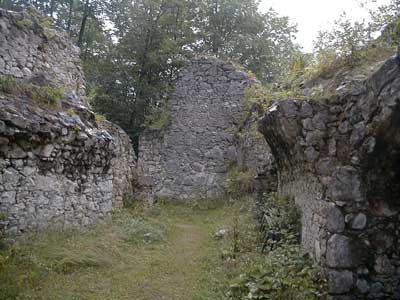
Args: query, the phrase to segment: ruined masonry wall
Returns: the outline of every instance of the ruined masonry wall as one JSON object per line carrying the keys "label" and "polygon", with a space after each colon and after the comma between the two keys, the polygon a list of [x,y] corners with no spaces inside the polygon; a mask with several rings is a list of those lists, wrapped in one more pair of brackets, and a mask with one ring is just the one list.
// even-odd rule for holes
{"label": "ruined masonry wall", "polygon": [[[169,198],[175,200],[213,198],[224,195],[224,182],[230,166],[237,163],[241,154],[235,136],[244,117],[244,106],[242,97],[247,86],[256,82],[245,73],[237,69],[230,64],[214,58],[206,58],[202,57],[191,61],[182,72],[176,86],[175,92],[170,101],[170,123],[163,131],[147,131],[140,137],[138,168],[142,176],[141,185],[147,187],[147,198]],[[261,147],[268,147],[264,140],[260,138]]]}
{"label": "ruined masonry wall", "polygon": [[302,101],[290,100],[280,101],[267,111],[260,124],[260,129],[270,146],[277,163],[280,194],[294,197],[302,213],[303,234],[302,241],[305,251],[310,254],[325,268],[328,280],[330,299],[335,300],[368,299],[400,299],[400,234],[398,229],[400,224],[400,185],[398,179],[400,175],[400,120],[399,116],[400,74],[399,62],[397,58],[390,58],[365,80],[354,79],[350,78],[337,86],[337,93],[325,103],[318,101]]}
{"label": "ruined masonry wall", "polygon": [[78,102],[82,101],[85,94],[85,82],[82,68],[79,56],[81,51],[62,33],[57,32],[53,30],[40,27],[31,17],[24,13],[16,13],[3,10],[0,9],[0,75],[9,75],[18,79],[31,80],[47,81],[57,86],[65,88],[70,100]]}
{"label": "ruined masonry wall", "polygon": [[23,14],[0,11],[0,74],[8,75],[24,82],[34,81],[36,85],[56,84],[65,88],[65,93],[60,108],[52,109],[41,107],[26,96],[0,94],[0,230],[12,235],[17,235],[51,226],[62,228],[87,226],[108,218],[113,207],[120,207],[124,196],[128,193],[132,195],[136,177],[135,155],[128,136],[118,127],[108,122],[96,123],[94,113],[85,105],[83,76],[78,50],[71,42],[55,32],[53,37],[49,39],[43,33],[43,29],[29,22],[30,18]]}

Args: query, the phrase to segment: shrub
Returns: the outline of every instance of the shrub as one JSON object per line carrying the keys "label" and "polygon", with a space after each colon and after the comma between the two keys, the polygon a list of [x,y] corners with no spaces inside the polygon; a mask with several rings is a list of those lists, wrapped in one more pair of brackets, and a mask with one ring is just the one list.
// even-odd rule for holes
{"label": "shrub", "polygon": [[49,17],[44,15],[38,10],[31,6],[27,9],[27,12],[32,19],[33,23],[34,22],[42,28],[45,29],[50,29],[52,25],[52,19]]}
{"label": "shrub", "polygon": [[247,271],[234,280],[230,286],[228,291],[229,299],[236,300],[254,299],[265,300],[312,300],[323,299],[325,289],[325,285],[322,274],[320,269],[314,265],[310,259],[302,254],[301,246],[297,245],[285,245],[269,253],[261,262],[253,264]]}
{"label": "shrub", "polygon": [[103,122],[107,120],[105,116],[99,113],[95,113],[95,118],[96,122]]}
{"label": "shrub", "polygon": [[279,197],[274,193],[267,196],[265,200],[262,204],[262,215],[260,225],[260,229],[263,234],[261,243],[263,251],[276,249],[279,246],[287,244],[295,244],[300,241],[301,223],[301,216],[292,198],[286,197]]}
{"label": "shrub", "polygon": [[[229,299],[234,300],[256,299],[267,300],[311,300],[324,299],[326,289],[324,277],[321,269],[317,267],[309,257],[303,254],[298,238],[300,229],[299,223],[300,217],[291,198],[280,198],[273,194],[264,203],[264,229],[261,233],[262,238],[266,236],[268,248],[255,246],[258,235],[253,234],[257,231],[248,225],[254,223],[250,220],[243,220],[243,211],[234,220],[238,223],[234,227],[231,236],[232,250],[223,252],[223,258],[228,261],[235,262],[240,268],[229,284],[227,293]],[[256,251],[257,248],[267,250],[266,252]],[[262,246],[265,240],[261,239]]]}
{"label": "shrub", "polygon": [[244,95],[246,110],[255,112],[257,113],[257,117],[261,117],[264,112],[276,101],[293,98],[300,99],[300,100],[305,98],[298,86],[291,84],[269,84],[263,85],[259,84],[255,84],[250,86],[246,88]]}
{"label": "shrub", "polygon": [[260,84],[254,84],[247,87],[244,93],[244,99],[246,107],[247,110],[251,110],[254,108],[259,112],[261,113],[265,111],[271,104],[270,97],[270,91],[264,86]]}

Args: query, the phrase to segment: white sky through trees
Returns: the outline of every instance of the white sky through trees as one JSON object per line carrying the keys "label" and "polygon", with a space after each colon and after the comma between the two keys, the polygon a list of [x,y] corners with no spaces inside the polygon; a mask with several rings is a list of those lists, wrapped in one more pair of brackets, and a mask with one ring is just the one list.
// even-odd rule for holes
{"label": "white sky through trees", "polygon": [[[332,25],[334,20],[338,18],[342,12],[346,12],[347,16],[353,20],[361,21],[364,19],[368,20],[368,11],[360,7],[360,0],[262,0],[260,8],[263,11],[267,11],[271,7],[282,15],[290,17],[292,23],[297,23],[298,29],[297,42],[303,47],[304,51],[309,52],[313,51],[313,41],[316,37],[319,30],[329,29]],[[380,0],[372,1],[369,2],[376,2],[376,5],[388,4],[389,0]]]}

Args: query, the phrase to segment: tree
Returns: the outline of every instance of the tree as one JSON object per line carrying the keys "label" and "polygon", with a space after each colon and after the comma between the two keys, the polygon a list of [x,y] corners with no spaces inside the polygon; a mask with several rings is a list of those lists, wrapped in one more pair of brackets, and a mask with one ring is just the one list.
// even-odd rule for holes
{"label": "tree", "polygon": [[320,56],[325,56],[331,53],[335,55],[335,57],[345,62],[345,64],[352,67],[356,65],[362,57],[362,50],[367,48],[368,45],[372,38],[371,36],[371,32],[364,22],[351,22],[344,12],[339,19],[335,21],[334,26],[330,31],[320,31],[314,44],[315,52]]}
{"label": "tree", "polygon": [[259,0],[68,0],[44,0],[40,1],[18,0],[0,0],[2,7],[14,9],[26,9],[30,4],[48,16],[53,17],[55,26],[66,30],[81,49],[89,90],[92,94],[94,108],[124,128],[136,142],[149,113],[165,106],[180,69],[195,53],[203,53],[239,63],[252,71],[264,82],[270,82],[280,77],[288,70],[293,54],[299,50],[294,42],[295,26],[290,25],[288,18],[282,17],[272,10],[264,14],[258,11]]}

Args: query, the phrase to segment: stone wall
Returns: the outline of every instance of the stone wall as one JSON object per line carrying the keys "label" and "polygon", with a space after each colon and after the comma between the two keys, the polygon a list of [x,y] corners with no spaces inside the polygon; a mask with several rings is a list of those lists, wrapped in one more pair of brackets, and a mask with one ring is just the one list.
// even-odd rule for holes
{"label": "stone wall", "polygon": [[33,101],[28,94],[18,93],[0,94],[0,228],[13,235],[53,226],[63,228],[93,224],[108,217],[113,207],[120,207],[124,195],[133,193],[136,176],[134,152],[128,136],[120,128],[107,122],[96,122],[94,113],[85,105],[83,73],[80,64],[78,49],[56,32],[50,39],[43,33],[45,29],[34,23],[28,22],[31,18],[22,14],[16,14],[0,10],[0,73],[16,78],[19,85],[34,84],[38,87],[52,85],[64,86],[65,93],[57,107],[53,108]]}
{"label": "stone wall", "polygon": [[85,92],[85,84],[83,72],[79,58],[80,52],[78,47],[74,46],[70,40],[64,34],[48,28],[44,28],[39,24],[35,18],[30,16],[25,13],[18,13],[0,10],[0,75],[9,75],[26,81],[41,82],[49,82],[59,87],[65,88],[69,101],[74,101],[78,102],[84,100]]}
{"label": "stone wall", "polygon": [[331,299],[400,299],[400,249],[399,245],[400,205],[399,199],[400,151],[399,120],[400,71],[398,59],[393,58],[384,63],[364,81],[357,79],[340,82],[335,88],[336,93],[331,96],[327,102],[286,100],[278,102],[269,109],[260,123],[260,128],[269,144],[277,163],[280,194],[293,196],[302,212],[302,241],[305,251],[309,253],[326,268]]}
{"label": "stone wall", "polygon": [[115,144],[114,153],[114,157],[111,162],[113,178],[113,208],[122,208],[124,203],[122,202],[127,198],[132,198],[137,189],[138,182],[138,178],[136,170],[136,155],[135,153],[129,137],[121,128],[112,123],[107,121],[100,122],[100,127],[106,130],[112,135]]}
{"label": "stone wall", "polygon": [[[244,145],[248,146],[249,142],[257,141],[248,135],[239,142],[236,137],[246,115],[243,99],[243,95],[247,86],[257,81],[230,64],[214,58],[201,57],[189,62],[182,72],[170,101],[170,123],[162,131],[148,130],[140,137],[138,168],[142,176],[141,185],[145,187],[147,198],[196,199],[221,197],[224,193],[224,184],[230,166],[239,162],[243,165],[250,165],[250,161],[256,170],[259,166],[256,160],[247,159],[247,156],[257,152],[257,147],[252,148],[253,152],[244,150]],[[268,147],[263,139],[258,139],[258,146],[263,147]],[[264,148],[258,157],[261,161],[266,160]]]}

